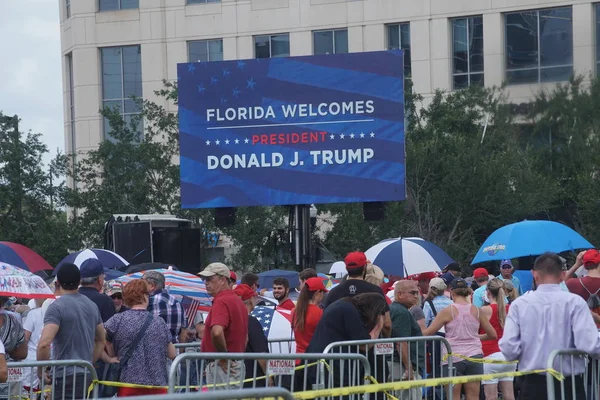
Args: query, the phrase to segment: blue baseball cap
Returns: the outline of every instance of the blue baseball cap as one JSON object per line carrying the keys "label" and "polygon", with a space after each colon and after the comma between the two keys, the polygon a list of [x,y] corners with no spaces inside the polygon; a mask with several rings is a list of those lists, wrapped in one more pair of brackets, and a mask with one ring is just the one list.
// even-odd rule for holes
{"label": "blue baseball cap", "polygon": [[455,276],[450,272],[445,272],[447,273],[443,273],[440,277],[448,287],[450,284],[455,278]]}
{"label": "blue baseball cap", "polygon": [[91,258],[84,261],[80,266],[81,278],[88,278],[97,277],[104,274],[104,269],[102,263],[97,259],[93,259]]}

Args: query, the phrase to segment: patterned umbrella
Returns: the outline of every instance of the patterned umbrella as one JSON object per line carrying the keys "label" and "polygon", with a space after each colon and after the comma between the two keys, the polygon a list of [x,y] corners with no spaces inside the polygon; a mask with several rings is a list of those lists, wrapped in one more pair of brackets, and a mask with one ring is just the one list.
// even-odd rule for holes
{"label": "patterned umbrella", "polygon": [[29,298],[55,298],[54,294],[42,278],[16,266],[0,262],[0,296],[11,296]]}
{"label": "patterned umbrella", "polygon": [[387,239],[382,241],[365,252],[366,257],[374,264],[378,266],[388,275],[404,277],[411,275],[427,272],[438,272],[445,266],[452,262],[452,258],[436,245],[420,238],[403,238]]}
{"label": "patterned umbrella", "polygon": [[81,267],[81,264],[88,259],[98,259],[106,269],[117,269],[130,264],[125,259],[116,253],[109,250],[99,249],[87,249],[70,254],[61,260],[54,270],[54,274],[62,264],[67,263],[75,264],[76,266]]}
{"label": "patterned umbrella", "polygon": [[[192,298],[197,298],[202,300],[211,299],[211,296],[206,291],[206,287],[202,279],[195,275],[170,269],[157,269],[153,270],[162,273],[165,278],[166,289],[171,295],[178,296],[186,296]],[[136,279],[140,279],[144,276],[144,271],[142,271],[120,277],[114,280],[125,284],[130,281]]]}
{"label": "patterned umbrella", "polygon": [[31,272],[35,272],[45,270],[52,270],[52,266],[38,254],[32,250],[20,244],[9,242],[0,242],[0,262],[3,262]]}

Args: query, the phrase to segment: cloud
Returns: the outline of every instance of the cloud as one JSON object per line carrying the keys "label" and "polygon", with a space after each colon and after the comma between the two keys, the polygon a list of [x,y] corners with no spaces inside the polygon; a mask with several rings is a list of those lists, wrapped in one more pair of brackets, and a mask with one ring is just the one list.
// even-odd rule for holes
{"label": "cloud", "polygon": [[[0,0],[0,49],[2,56],[0,67],[0,109],[4,114],[11,115],[18,114],[22,121],[20,126],[23,131],[32,130],[43,134],[43,140],[54,155],[57,147],[64,152],[64,137],[60,34],[60,28],[58,2],[54,0]],[[45,158],[46,162],[53,157],[49,155]]]}

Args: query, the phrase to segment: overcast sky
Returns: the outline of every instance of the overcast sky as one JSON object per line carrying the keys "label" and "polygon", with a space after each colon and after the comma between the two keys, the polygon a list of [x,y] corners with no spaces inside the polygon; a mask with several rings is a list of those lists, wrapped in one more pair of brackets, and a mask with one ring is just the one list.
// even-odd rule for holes
{"label": "overcast sky", "polygon": [[6,115],[18,115],[21,119],[21,130],[32,130],[43,135],[43,140],[53,156],[58,148],[64,153],[63,111],[60,36],[58,0],[0,0],[0,110]]}

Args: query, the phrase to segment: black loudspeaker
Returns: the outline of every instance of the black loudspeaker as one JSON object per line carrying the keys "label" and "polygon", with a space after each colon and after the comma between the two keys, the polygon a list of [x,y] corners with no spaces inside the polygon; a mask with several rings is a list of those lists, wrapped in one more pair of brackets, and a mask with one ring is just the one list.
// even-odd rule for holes
{"label": "black loudspeaker", "polygon": [[[113,225],[114,251],[129,261],[131,265],[152,262],[152,253],[151,249],[152,237],[152,231],[150,222],[130,222],[126,223],[117,223]],[[104,266],[108,268],[113,267],[109,265]]]}
{"label": "black loudspeaker", "polygon": [[194,228],[156,228],[153,233],[153,239],[154,261],[177,266],[179,270],[190,273],[196,273],[200,271],[200,264],[201,260],[200,245],[201,234],[200,229]]}
{"label": "black loudspeaker", "polygon": [[215,208],[215,223],[216,227],[226,227],[233,226],[236,221],[236,208],[230,207],[225,208]]}
{"label": "black loudspeaker", "polygon": [[365,221],[382,221],[385,216],[385,202],[369,202],[367,203],[363,203],[363,213]]}

